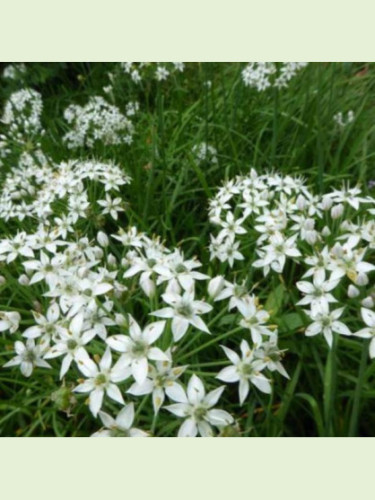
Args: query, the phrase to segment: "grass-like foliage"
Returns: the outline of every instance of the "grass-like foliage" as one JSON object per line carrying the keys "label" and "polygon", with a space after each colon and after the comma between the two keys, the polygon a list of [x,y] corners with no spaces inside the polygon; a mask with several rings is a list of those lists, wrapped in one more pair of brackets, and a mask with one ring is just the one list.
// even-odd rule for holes
{"label": "grass-like foliage", "polygon": [[375,156],[375,65],[363,63],[15,63],[0,66],[0,436],[371,436],[375,427],[374,381],[375,335],[375,200],[373,196]]}

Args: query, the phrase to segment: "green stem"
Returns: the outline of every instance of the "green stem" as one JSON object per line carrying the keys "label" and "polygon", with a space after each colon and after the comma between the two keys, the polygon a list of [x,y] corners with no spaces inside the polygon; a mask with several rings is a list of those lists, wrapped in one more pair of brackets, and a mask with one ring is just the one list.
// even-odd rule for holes
{"label": "green stem", "polygon": [[242,327],[238,327],[234,329],[221,335],[216,337],[208,342],[207,342],[199,347],[178,359],[178,361],[180,361],[185,358],[197,353],[209,346],[216,343],[221,340],[222,340],[243,329]]}
{"label": "green stem", "polygon": [[324,409],[325,431],[326,436],[333,436],[333,424],[332,420],[333,414],[336,385],[336,353],[338,336],[335,332],[333,335],[333,341],[331,349],[328,354],[327,359],[325,370],[324,383]]}
{"label": "green stem", "polygon": [[348,436],[353,437],[357,435],[358,425],[358,421],[362,389],[364,381],[365,370],[367,363],[369,343],[370,341],[366,339],[363,343],[362,353],[359,368],[357,381],[354,396],[352,411],[350,420]]}

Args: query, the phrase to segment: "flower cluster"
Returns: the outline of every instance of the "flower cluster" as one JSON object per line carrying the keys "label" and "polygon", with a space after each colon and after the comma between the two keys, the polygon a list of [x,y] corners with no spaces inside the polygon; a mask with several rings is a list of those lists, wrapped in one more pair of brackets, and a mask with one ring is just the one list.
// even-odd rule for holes
{"label": "flower cluster", "polygon": [[14,80],[15,80],[26,73],[26,65],[23,63],[13,63],[15,64],[10,64],[5,67],[3,71],[2,76],[7,79]]}
{"label": "flower cluster", "polygon": [[354,121],[355,117],[353,110],[349,110],[346,115],[346,119],[344,114],[341,112],[339,112],[332,117],[334,121],[340,128],[344,128],[348,125]]}
{"label": "flower cluster", "polygon": [[185,67],[183,62],[157,63],[153,63],[143,62],[141,63],[127,62],[120,63],[121,68],[125,73],[129,75],[131,79],[134,83],[138,84],[150,76],[158,81],[162,81],[166,80],[175,72],[183,72]]}
{"label": "flower cluster", "polygon": [[[0,218],[7,221],[14,218],[21,221],[28,217],[33,217],[54,229],[49,237],[53,239],[57,239],[68,232],[74,232],[73,227],[79,218],[86,217],[90,211],[89,194],[88,185],[94,183],[102,186],[105,200],[95,200],[96,211],[106,214],[110,204],[115,206],[112,211],[116,216],[118,210],[123,210],[112,194],[120,190],[120,187],[130,182],[130,178],[117,166],[111,163],[104,163],[93,161],[72,161],[54,164],[39,150],[35,154],[23,153],[19,161],[19,165],[6,175],[0,194]],[[59,212],[55,213],[53,206],[59,202]]]}
{"label": "flower cluster", "polygon": [[5,127],[5,133],[0,135],[0,166],[2,163],[2,159],[8,157],[11,152],[15,150],[31,150],[35,148],[40,148],[40,138],[45,132],[42,126],[41,119],[43,108],[42,96],[35,90],[29,88],[25,88],[11,94],[5,105],[3,113],[0,121]]}
{"label": "flower cluster", "polygon": [[109,104],[105,99],[100,96],[94,96],[89,99],[87,104],[83,106],[72,104],[64,111],[64,118],[72,128],[65,135],[63,139],[68,148],[72,149],[82,147],[92,148],[98,141],[106,145],[117,145],[122,143],[131,144],[134,132],[134,127],[129,117],[136,112],[137,107],[132,104],[127,110],[127,116],[122,113],[119,108],[114,105]]}
{"label": "flower cluster", "polygon": [[197,162],[200,163],[207,162],[215,165],[218,163],[217,152],[216,148],[204,142],[193,146],[192,152]]}
{"label": "flower cluster", "polygon": [[[362,195],[359,187],[344,186],[341,190],[336,189],[321,196],[314,195],[301,179],[270,173],[259,175],[253,169],[249,176],[237,178],[226,183],[211,202],[209,213],[211,222],[219,227],[217,235],[211,235],[211,259],[216,258],[233,266],[236,260],[249,260],[254,268],[262,270],[264,277],[271,273],[282,274],[285,269],[290,269],[288,262],[293,263],[302,278],[296,284],[296,288],[304,296],[292,306],[309,306],[304,311],[310,322],[304,333],[308,336],[323,334],[327,342],[331,347],[335,333],[346,336],[353,335],[347,325],[350,316],[345,307],[334,308],[339,301],[340,291],[344,285],[349,299],[354,299],[357,309],[374,307],[369,273],[375,270],[375,265],[368,261],[370,252],[374,247],[375,226],[372,218],[375,200]],[[367,326],[371,327],[370,314],[365,313],[361,312]],[[369,328],[358,335],[369,337]],[[363,219],[356,218],[362,208]]]}
{"label": "flower cluster", "polygon": [[279,88],[286,87],[291,79],[295,77],[298,72],[308,64],[304,62],[289,62],[277,64],[272,62],[250,62],[242,71],[242,79],[245,85],[256,89],[259,91],[263,91],[270,87],[275,87]]}

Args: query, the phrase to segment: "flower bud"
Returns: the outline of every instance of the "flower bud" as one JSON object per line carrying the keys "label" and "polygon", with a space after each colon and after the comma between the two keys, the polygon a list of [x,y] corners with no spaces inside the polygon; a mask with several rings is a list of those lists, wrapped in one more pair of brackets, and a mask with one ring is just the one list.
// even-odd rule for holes
{"label": "flower bud", "polygon": [[312,231],[308,231],[305,238],[308,244],[313,245],[316,243],[318,235],[316,231],[314,230]]}
{"label": "flower bud", "polygon": [[356,285],[360,286],[364,286],[368,284],[369,283],[369,279],[367,275],[363,273],[359,273],[355,282]]}
{"label": "flower bud", "polygon": [[215,278],[211,279],[208,285],[208,294],[211,299],[215,299],[219,294],[222,290],[225,284],[225,280],[223,276],[216,276]]}
{"label": "flower bud", "polygon": [[97,234],[97,240],[100,246],[104,248],[106,248],[109,244],[109,240],[107,235],[103,231],[99,231]]}
{"label": "flower bud", "polygon": [[327,196],[323,197],[321,205],[321,206],[324,211],[329,211],[332,206],[333,202],[331,198]]}
{"label": "flower bud", "polygon": [[119,313],[116,313],[115,316],[115,321],[117,325],[122,327],[126,327],[128,326],[128,322],[124,315]]}
{"label": "flower bud", "polygon": [[297,198],[296,203],[297,208],[302,211],[305,209],[306,205],[306,200],[304,196],[300,194]]}
{"label": "flower bud", "polygon": [[358,288],[353,285],[349,285],[347,292],[347,294],[349,298],[354,298],[360,295],[360,290],[359,292]]}
{"label": "flower bud", "polygon": [[367,297],[361,301],[361,305],[364,307],[369,308],[373,308],[374,306],[374,301],[372,297],[370,296]]}
{"label": "flower bud", "polygon": [[110,267],[115,268],[117,266],[117,262],[116,258],[113,254],[109,254],[107,258],[107,262]]}
{"label": "flower bud", "polygon": [[322,231],[322,235],[325,237],[327,237],[331,235],[331,232],[328,226],[325,226]]}
{"label": "flower bud", "polygon": [[336,205],[331,208],[331,216],[333,219],[337,219],[342,216],[344,209],[343,203],[342,205],[341,203]]}
{"label": "flower bud", "polygon": [[0,275],[0,286],[4,285],[6,282],[6,278],[2,275]]}
{"label": "flower bud", "polygon": [[23,274],[19,276],[18,280],[19,284],[23,285],[24,286],[28,286],[30,281],[30,280],[26,274]]}

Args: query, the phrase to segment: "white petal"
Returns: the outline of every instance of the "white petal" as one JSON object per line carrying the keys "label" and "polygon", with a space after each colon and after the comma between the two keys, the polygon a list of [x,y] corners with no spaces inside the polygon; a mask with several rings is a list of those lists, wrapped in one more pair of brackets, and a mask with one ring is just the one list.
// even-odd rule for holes
{"label": "white petal", "polygon": [[115,419],[108,414],[104,412],[100,411],[99,414],[99,416],[102,421],[103,425],[107,428],[111,428],[116,426],[116,422]]}
{"label": "white petal", "polygon": [[109,397],[115,401],[121,404],[125,404],[123,397],[119,388],[114,384],[109,384],[107,388],[106,387],[106,392],[108,396]]}
{"label": "white petal", "polygon": [[250,388],[249,382],[247,380],[241,379],[239,385],[239,392],[240,404],[242,405],[246,398],[249,392]]}
{"label": "white petal", "polygon": [[224,351],[229,360],[235,365],[237,365],[240,361],[240,359],[237,353],[231,349],[230,349],[225,346],[221,345],[221,347]]}
{"label": "white petal", "polygon": [[166,322],[164,321],[157,321],[146,326],[143,332],[143,336],[147,343],[151,344],[160,337],[165,327]]}
{"label": "white petal", "polygon": [[225,386],[221,386],[216,389],[210,392],[205,396],[204,401],[208,406],[208,407],[212,407],[216,405],[222,394],[225,388]]}
{"label": "white petal", "polygon": [[109,347],[107,347],[100,361],[99,365],[102,371],[106,371],[110,369],[111,367],[112,361],[112,357],[111,352]]}
{"label": "white petal", "polygon": [[369,309],[365,308],[361,308],[361,313],[363,320],[367,326],[371,327],[375,327],[375,312],[374,312]]}
{"label": "white petal", "polygon": [[93,390],[90,394],[89,399],[89,407],[94,417],[96,417],[102,405],[103,398],[104,394],[104,389],[100,388],[98,388]]}
{"label": "white petal", "polygon": [[192,419],[188,419],[183,422],[183,423],[180,428],[178,433],[178,437],[196,437],[198,431],[195,423]]}
{"label": "white petal", "polygon": [[83,313],[79,313],[74,317],[70,323],[69,328],[75,337],[79,336],[81,332],[84,318],[83,315]]}
{"label": "white petal", "polygon": [[333,321],[332,326],[332,330],[342,335],[350,336],[351,335],[351,331],[349,329],[344,323],[337,321]]}
{"label": "white petal", "polygon": [[169,359],[167,355],[160,349],[156,347],[152,347],[154,348],[150,348],[148,352],[148,357],[150,360],[161,361],[169,361]]}
{"label": "white petal", "polygon": [[190,406],[189,404],[181,403],[178,403],[170,405],[163,407],[167,410],[179,417],[185,417],[188,413]]}
{"label": "white petal", "polygon": [[208,411],[207,416],[208,419],[211,424],[217,426],[225,426],[231,424],[234,420],[232,416],[227,412],[223,410],[213,409]]}
{"label": "white petal", "polygon": [[148,363],[147,358],[144,357],[133,361],[131,366],[132,372],[132,374],[137,383],[142,384],[143,384],[147,377],[148,371]]}
{"label": "white petal", "polygon": [[133,423],[134,417],[134,407],[133,403],[130,403],[124,407],[119,413],[116,419],[117,424],[123,429],[130,429]]}
{"label": "white petal", "polygon": [[188,399],[190,403],[195,404],[200,403],[203,399],[205,395],[205,391],[204,386],[200,378],[194,374],[193,374],[190,379],[188,383],[187,392]]}
{"label": "white petal", "polygon": [[271,393],[271,386],[269,381],[264,375],[260,374],[251,378],[251,382],[261,391],[268,394]]}
{"label": "white petal", "polygon": [[235,366],[228,366],[221,370],[216,377],[218,379],[228,383],[231,383],[239,381],[239,375]]}
{"label": "white petal", "polygon": [[179,403],[188,403],[187,395],[186,395],[185,391],[181,385],[175,382],[171,385],[166,387],[165,390],[166,393],[169,398]]}
{"label": "white petal", "polygon": [[172,331],[175,342],[178,342],[185,334],[189,326],[189,321],[186,319],[175,317],[172,321]]}

